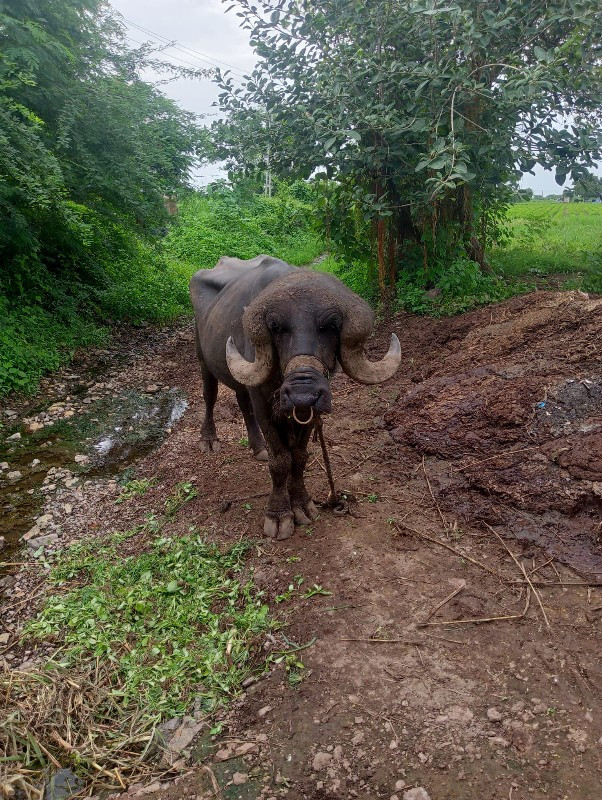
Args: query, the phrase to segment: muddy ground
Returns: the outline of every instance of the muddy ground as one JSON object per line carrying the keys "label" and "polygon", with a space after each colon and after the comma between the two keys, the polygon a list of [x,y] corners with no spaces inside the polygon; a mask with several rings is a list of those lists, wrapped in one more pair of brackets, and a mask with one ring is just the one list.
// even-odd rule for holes
{"label": "muddy ground", "polygon": [[[210,797],[215,779],[224,798],[475,800],[546,798],[596,800],[601,796],[602,676],[600,623],[602,610],[602,302],[576,292],[540,292],[451,319],[435,320],[401,314],[378,330],[371,348],[376,355],[386,348],[390,329],[399,335],[405,355],[398,377],[379,387],[361,387],[338,375],[333,382],[335,409],[324,425],[337,483],[353,500],[350,515],[336,516],[326,510],[310,528],[300,528],[285,543],[260,540],[249,569],[279,617],[287,622],[286,638],[300,645],[305,678],[293,688],[282,666],[252,685],[221,718],[223,731],[211,740],[202,735],[183,753],[193,765],[177,780],[165,778],[129,789],[129,796],[176,799]],[[178,525],[201,524],[219,541],[259,536],[270,475],[240,442],[246,433],[232,394],[222,389],[216,415],[222,452],[202,456],[198,439],[203,407],[194,356],[192,327],[185,325],[160,332],[142,330],[107,351],[105,374],[90,375],[90,364],[81,362],[46,383],[44,404],[12,405],[5,419],[15,426],[25,417],[29,426],[83,415],[87,406],[124,396],[154,398],[147,415],[158,421],[148,450],[135,445],[108,465],[97,447],[108,435],[90,423],[81,434],[52,438],[47,426],[34,431],[36,445],[63,454],[36,479],[28,434],[5,445],[0,483],[5,516],[19,506],[18,482],[26,482],[21,528],[30,538],[53,537],[43,545],[49,551],[75,538],[127,528],[161,503],[177,481],[194,481],[199,495],[179,513]],[[45,592],[41,568],[30,565],[35,547],[9,551],[12,563],[26,564],[3,578],[3,640],[0,656],[11,669],[35,663],[36,653],[17,644],[23,619],[39,605]],[[136,477],[157,477],[157,485],[145,495],[117,507],[115,472],[127,466]],[[273,603],[298,576],[332,594]],[[317,499],[326,496],[326,476],[315,444],[307,480]],[[111,418],[111,426],[135,430],[138,422]],[[20,464],[21,478],[8,480],[12,459]],[[60,404],[45,420],[49,401]],[[78,393],[65,375],[77,376]]]}

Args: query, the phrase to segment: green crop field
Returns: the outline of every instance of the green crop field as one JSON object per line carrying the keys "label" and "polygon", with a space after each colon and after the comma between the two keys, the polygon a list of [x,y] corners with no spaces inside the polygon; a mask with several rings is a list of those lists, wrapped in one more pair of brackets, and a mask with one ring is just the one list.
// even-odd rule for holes
{"label": "green crop field", "polygon": [[508,226],[506,239],[491,252],[491,259],[496,271],[507,278],[529,278],[544,282],[548,280],[553,285],[566,285],[567,281],[574,286],[582,286],[593,291],[602,291],[602,204],[588,203],[563,203],[534,201],[511,206],[508,211]]}

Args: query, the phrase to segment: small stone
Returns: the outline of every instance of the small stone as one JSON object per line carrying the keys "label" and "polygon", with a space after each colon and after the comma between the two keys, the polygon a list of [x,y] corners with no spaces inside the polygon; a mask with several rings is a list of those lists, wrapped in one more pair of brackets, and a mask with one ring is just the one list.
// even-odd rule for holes
{"label": "small stone", "polygon": [[235,772],[232,779],[233,784],[238,786],[246,784],[248,781],[248,777],[249,777],[247,773]]}
{"label": "small stone", "polygon": [[47,534],[49,535],[40,536],[36,538],[32,538],[28,540],[27,544],[31,549],[36,550],[40,547],[46,546],[57,540],[59,538],[57,534]]}
{"label": "small stone", "polygon": [[9,466],[8,462],[4,461],[5,462],[0,462],[0,471],[8,470]]}
{"label": "small stone", "polygon": [[41,463],[40,459],[35,458],[32,462],[31,461],[30,467],[33,468],[37,466]]}
{"label": "small stone", "polygon": [[406,780],[400,779],[396,781],[394,788],[396,791],[400,791],[405,788],[406,784]]}
{"label": "small stone", "polygon": [[28,424],[27,429],[28,432],[33,433],[44,428],[44,424],[40,422],[35,422],[35,421]]}
{"label": "small stone", "polygon": [[73,417],[75,414],[75,412],[71,409],[64,411],[63,418],[65,419]]}
{"label": "small stone", "polygon": [[332,760],[332,754],[324,751],[318,751],[314,757],[312,763],[312,768],[314,772],[319,772],[327,768],[330,764]]}
{"label": "small stone", "polygon": [[72,514],[73,509],[71,504],[66,503],[62,506],[65,514],[68,515]]}
{"label": "small stone", "polygon": [[0,636],[0,645],[6,645],[8,642],[10,638],[10,634],[8,633],[1,633]]}
{"label": "small stone", "polygon": [[505,749],[509,747],[510,745],[509,741],[504,738],[500,736],[489,737],[489,742],[493,745]]}
{"label": "small stone", "polygon": [[21,433],[17,432],[9,436],[6,441],[10,442],[11,441],[18,441],[22,438]]}
{"label": "small stone", "polygon": [[44,800],[66,800],[78,794],[83,787],[83,780],[76,775],[68,768],[62,768],[55,773],[45,787]]}
{"label": "small stone", "polygon": [[35,524],[40,528],[44,528],[48,526],[52,522],[53,518],[52,514],[48,513],[41,516],[37,519]]}
{"label": "small stone", "polygon": [[89,457],[87,455],[83,454],[76,454],[74,457],[74,461],[77,463],[82,464],[86,463],[89,461]]}
{"label": "small stone", "polygon": [[145,391],[148,393],[155,393],[159,391],[160,387],[158,384],[149,384],[148,386],[147,384]]}
{"label": "small stone", "polygon": [[14,470],[9,472],[8,471],[7,478],[9,481],[17,481],[22,478],[22,473],[18,470]]}
{"label": "small stone", "polygon": [[269,713],[272,711],[272,707],[268,705],[267,705],[263,707],[256,713],[259,718],[263,718]]}
{"label": "small stone", "polygon": [[431,800],[426,790],[422,787],[415,787],[403,793],[403,800]]}
{"label": "small stone", "polygon": [[239,757],[258,752],[259,749],[257,743],[253,742],[247,742],[237,746],[235,749],[234,754]]}
{"label": "small stone", "polygon": [[503,716],[498,709],[492,707],[487,710],[486,714],[489,721],[494,722],[500,722],[503,718]]}

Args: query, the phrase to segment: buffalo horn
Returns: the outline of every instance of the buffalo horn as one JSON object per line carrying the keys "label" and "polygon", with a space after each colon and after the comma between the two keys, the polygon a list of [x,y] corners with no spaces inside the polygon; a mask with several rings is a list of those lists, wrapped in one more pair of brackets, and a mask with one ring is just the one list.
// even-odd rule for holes
{"label": "buffalo horn", "polygon": [[355,347],[350,347],[341,342],[341,364],[345,373],[350,377],[364,384],[376,384],[384,382],[393,376],[401,362],[401,349],[398,337],[393,332],[389,349],[387,353],[380,361],[372,362],[367,359],[362,343]]}
{"label": "buffalo horn", "polygon": [[226,358],[228,367],[235,380],[244,385],[249,386],[257,386],[265,382],[271,373],[273,364],[271,346],[256,347],[255,362],[248,362],[239,352],[231,336],[229,337],[226,346]]}

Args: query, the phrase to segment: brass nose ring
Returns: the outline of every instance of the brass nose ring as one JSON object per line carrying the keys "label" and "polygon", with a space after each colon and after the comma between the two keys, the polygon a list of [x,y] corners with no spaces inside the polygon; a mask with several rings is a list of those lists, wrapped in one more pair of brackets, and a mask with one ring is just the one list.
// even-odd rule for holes
{"label": "brass nose ring", "polygon": [[314,410],[313,406],[310,406],[310,415],[308,419],[304,421],[300,420],[297,416],[296,411],[296,407],[293,407],[292,415],[294,420],[299,424],[303,425],[307,425],[313,420],[314,414]]}

